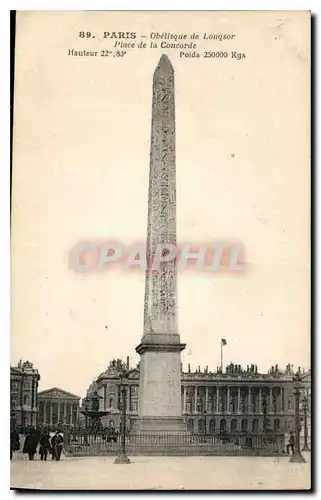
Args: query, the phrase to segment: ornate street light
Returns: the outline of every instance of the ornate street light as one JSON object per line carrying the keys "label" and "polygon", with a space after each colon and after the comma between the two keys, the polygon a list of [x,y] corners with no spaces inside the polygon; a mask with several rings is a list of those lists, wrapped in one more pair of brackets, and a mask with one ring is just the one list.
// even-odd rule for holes
{"label": "ornate street light", "polygon": [[265,395],[264,398],[262,402],[263,421],[263,432],[266,433],[267,431],[267,401]]}
{"label": "ornate street light", "polygon": [[308,404],[309,402],[307,397],[304,397],[302,401],[302,407],[304,414],[304,445],[302,449],[302,451],[310,452],[310,449],[308,445],[308,431],[307,420]]}
{"label": "ornate street light", "polygon": [[85,427],[86,433],[87,435],[88,427],[88,414],[87,414],[89,407],[89,401],[87,397],[85,397],[83,401],[83,405],[85,412]]}
{"label": "ornate street light", "polygon": [[126,381],[129,377],[130,371],[124,368],[123,367],[119,373],[120,379],[120,387],[122,399],[122,410],[121,433],[121,448],[114,462],[116,464],[129,464],[130,461],[126,454],[126,402],[127,404],[126,397],[126,390],[127,386]]}
{"label": "ornate street light", "polygon": [[300,430],[301,426],[300,419],[300,397],[302,385],[302,378],[301,373],[299,368],[297,372],[293,377],[294,388],[295,404],[295,443],[294,452],[292,456],[289,461],[292,462],[299,463],[306,462],[300,451]]}

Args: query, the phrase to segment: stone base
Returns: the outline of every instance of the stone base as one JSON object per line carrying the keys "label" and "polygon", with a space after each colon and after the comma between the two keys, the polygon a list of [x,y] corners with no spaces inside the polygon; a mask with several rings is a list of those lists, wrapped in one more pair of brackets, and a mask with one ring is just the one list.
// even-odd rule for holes
{"label": "stone base", "polygon": [[115,459],[114,464],[127,464],[131,463],[129,459],[126,454],[120,453]]}
{"label": "stone base", "polygon": [[131,430],[134,432],[187,432],[187,425],[182,418],[178,417],[142,417],[132,421],[132,425]]}
{"label": "stone base", "polygon": [[300,452],[294,452],[294,453],[290,459],[289,462],[296,463],[305,463],[306,461],[304,457],[302,456]]}

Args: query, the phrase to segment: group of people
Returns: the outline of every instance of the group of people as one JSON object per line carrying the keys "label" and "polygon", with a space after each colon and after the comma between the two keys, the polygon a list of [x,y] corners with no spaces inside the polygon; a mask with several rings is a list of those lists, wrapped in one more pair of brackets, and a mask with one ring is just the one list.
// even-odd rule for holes
{"label": "group of people", "polygon": [[[52,460],[60,460],[63,447],[63,437],[59,430],[51,437],[47,430],[43,431],[40,437],[33,428],[26,436],[23,447],[23,453],[28,454],[29,460],[33,460],[39,446],[40,459],[43,461],[47,460],[48,455],[51,455]],[[20,450],[20,443],[19,436],[16,431],[11,432],[10,455],[11,461],[13,456],[13,451],[17,451]]]}

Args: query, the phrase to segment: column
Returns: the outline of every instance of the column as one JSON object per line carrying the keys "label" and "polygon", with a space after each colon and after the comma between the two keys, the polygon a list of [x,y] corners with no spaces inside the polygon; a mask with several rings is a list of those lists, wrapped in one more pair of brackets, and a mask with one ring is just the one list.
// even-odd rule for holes
{"label": "column", "polygon": [[65,423],[66,413],[66,404],[64,401],[63,406],[63,423]]}
{"label": "column", "polygon": [[185,385],[183,388],[183,414],[187,413],[186,408],[186,394],[187,390]]}
{"label": "column", "polygon": [[105,411],[107,408],[107,384],[105,383],[103,387],[104,387],[104,405],[103,407]]}
{"label": "column", "polygon": [[53,410],[52,406],[52,402],[50,402],[50,423],[49,421],[51,427],[52,425],[52,412],[53,414],[52,410]]}
{"label": "column", "polygon": [[205,389],[205,410],[207,413],[208,409],[208,386],[206,386]]}
{"label": "column", "polygon": [[47,422],[47,403],[45,400],[43,407],[44,405],[44,414],[43,423],[46,424]]}
{"label": "column", "polygon": [[34,410],[34,404],[35,406],[34,397],[35,394],[34,389],[34,377],[32,377],[31,382],[32,386],[31,387],[31,397],[30,414],[30,423],[32,427],[34,424],[33,420]]}
{"label": "column", "polygon": [[227,397],[226,410],[229,414],[230,410],[230,388],[228,385],[227,390]]}
{"label": "column", "polygon": [[272,412],[273,402],[273,389],[274,388],[270,387],[269,402],[269,412],[273,413]]}
{"label": "column", "polygon": [[239,413],[241,412],[240,409],[241,411],[240,406],[240,401],[241,397],[240,390],[242,388],[238,387],[237,402],[237,413]]}
{"label": "column", "polygon": [[252,402],[251,387],[249,387],[248,390],[248,413],[252,413],[252,406],[251,404]]}
{"label": "column", "polygon": [[217,385],[216,390],[216,413],[219,413],[219,388]]}
{"label": "column", "polygon": [[197,413],[197,394],[198,390],[197,386],[195,386],[194,391],[194,413]]}
{"label": "column", "polygon": [[262,411],[262,389],[260,386],[259,391],[259,413],[263,412]]}
{"label": "column", "polygon": [[284,389],[282,386],[281,391],[281,411],[284,412]]}
{"label": "column", "polygon": [[121,396],[120,387],[121,386],[117,385],[116,400],[117,409],[121,410],[120,400]]}

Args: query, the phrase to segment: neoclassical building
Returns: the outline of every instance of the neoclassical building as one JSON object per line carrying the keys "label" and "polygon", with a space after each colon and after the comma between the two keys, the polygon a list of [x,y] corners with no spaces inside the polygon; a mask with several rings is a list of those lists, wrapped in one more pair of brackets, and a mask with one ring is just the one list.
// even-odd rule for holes
{"label": "neoclassical building", "polygon": [[75,425],[79,420],[80,397],[76,395],[56,387],[45,390],[38,393],[39,413],[38,422],[40,426],[57,427],[64,425]]}
{"label": "neoclassical building", "polygon": [[40,375],[37,369],[35,369],[32,363],[28,361],[23,362],[21,359],[17,366],[10,366],[10,399],[11,421],[11,425],[24,428],[37,426],[37,417],[38,411],[37,398]]}
{"label": "neoclassical building", "polygon": [[[189,367],[187,372],[182,371],[182,386],[181,390],[182,412],[189,429],[198,432],[215,432],[225,429],[229,431],[245,431],[262,432],[264,428],[276,431],[287,432],[294,429],[293,367],[288,364],[285,370],[280,370],[277,365],[271,368],[268,373],[259,373],[255,365],[248,366],[245,370],[239,365],[231,364],[223,371],[210,372],[207,366],[203,371],[199,368],[193,373]],[[100,396],[100,410],[110,410],[110,415],[103,417],[103,424],[119,428],[120,422],[120,382],[117,365],[120,360],[113,360],[109,365],[107,370],[99,375],[95,381],[91,384],[87,394],[97,389]],[[127,387],[127,405],[128,425],[137,417],[138,409],[139,365],[132,372],[126,383]]]}

